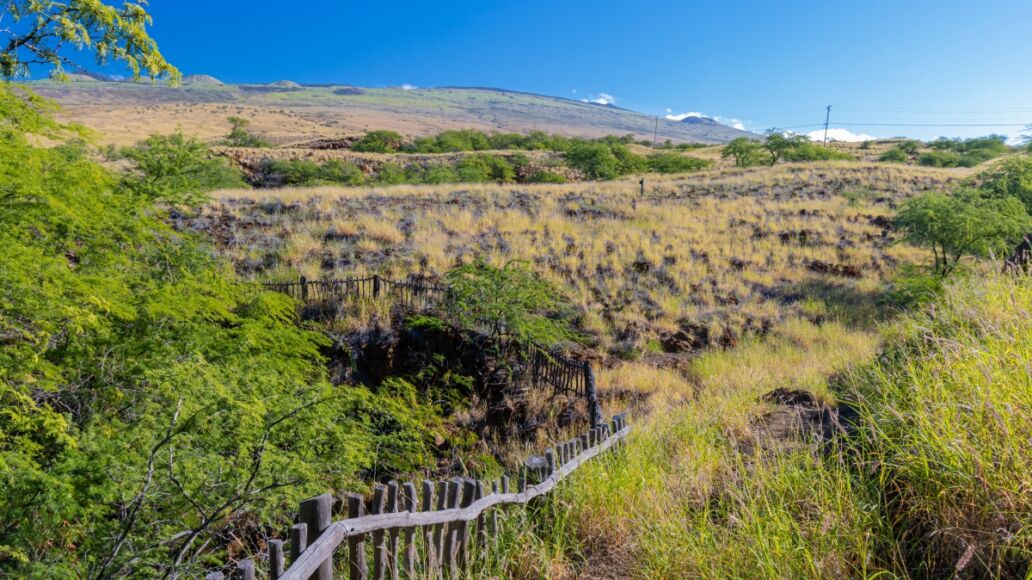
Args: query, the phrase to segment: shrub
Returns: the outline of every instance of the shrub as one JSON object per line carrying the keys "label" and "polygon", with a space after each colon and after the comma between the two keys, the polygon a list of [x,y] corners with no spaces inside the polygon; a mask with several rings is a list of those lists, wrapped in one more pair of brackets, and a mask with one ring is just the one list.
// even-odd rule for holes
{"label": "shrub", "polygon": [[170,135],[153,135],[137,145],[123,149],[119,154],[134,164],[138,173],[128,179],[128,185],[134,191],[150,200],[174,203],[202,203],[204,193],[221,188],[233,188],[246,186],[241,173],[224,157],[214,157],[204,143],[193,137],[187,137],[178,132]]}
{"label": "shrub", "polygon": [[401,166],[395,163],[384,163],[379,166],[372,178],[373,183],[384,185],[390,185],[408,183],[409,177],[405,169]]}
{"label": "shrub", "polygon": [[1015,197],[1022,201],[1028,211],[1032,215],[1032,157],[1022,156],[1005,160],[986,173],[980,176],[982,181],[980,189],[988,195],[999,197]]}
{"label": "shrub", "polygon": [[550,345],[570,338],[572,334],[567,318],[570,314],[570,307],[560,296],[558,290],[520,262],[510,262],[499,268],[480,261],[450,270],[445,277],[449,289],[448,308],[450,315],[466,328],[480,328],[486,326],[493,337],[508,334]]}
{"label": "shrub", "polygon": [[912,243],[929,247],[933,250],[935,272],[944,277],[953,271],[965,255],[986,256],[994,253],[998,255],[1010,250],[1032,226],[1032,221],[1020,200],[1014,197],[998,197],[988,198],[976,191],[963,190],[951,195],[940,193],[928,193],[906,200],[902,205],[893,224],[904,231],[906,240]]}
{"label": "shrub", "polygon": [[809,143],[807,136],[792,134],[787,134],[776,129],[767,131],[763,146],[769,157],[769,163],[772,167],[783,157],[798,149]]}
{"label": "shrub", "polygon": [[577,143],[566,154],[566,161],[569,166],[581,172],[586,178],[604,180],[613,179],[621,175],[621,166],[620,162],[609,147],[601,143]]}
{"label": "shrub", "polygon": [[[0,124],[0,272],[4,273],[0,318],[0,479],[6,489],[0,497],[0,577],[80,577],[203,576],[208,561],[226,561],[222,548],[226,529],[245,542],[263,529],[287,529],[286,507],[327,489],[344,489],[364,481],[367,470],[390,472],[429,468],[435,441],[444,436],[424,399],[416,399],[404,385],[392,385],[382,394],[359,387],[329,385],[321,354],[327,339],[299,325],[293,300],[234,280],[230,265],[215,260],[203,240],[167,225],[168,211],[153,202],[164,195],[144,195],[91,160],[89,150],[77,143],[44,148],[31,145],[25,130],[61,143],[68,134],[0,84],[0,110],[14,112]],[[189,141],[175,136],[151,141],[135,154],[145,167],[156,156],[159,169],[169,162],[162,149],[198,151]],[[319,453],[298,453],[297,441],[312,445]],[[160,192],[180,189],[161,185]]]}
{"label": "shrub", "polygon": [[567,179],[562,175],[557,173],[541,170],[539,170],[529,176],[526,180],[529,183],[548,183],[559,184],[566,183]]}
{"label": "shrub", "polygon": [[496,155],[473,155],[462,158],[456,165],[455,170],[461,182],[490,182],[507,183],[515,180],[515,170],[503,157]]}
{"label": "shrub", "polygon": [[927,152],[919,156],[918,161],[918,165],[933,167],[957,167],[961,158],[959,154],[952,151],[946,151],[940,150]]}
{"label": "shrub", "polygon": [[748,167],[763,164],[766,159],[762,144],[757,140],[744,137],[740,137],[731,141],[722,149],[721,154],[722,158],[734,158],[735,166],[740,167]]}
{"label": "shrub", "polygon": [[240,117],[232,116],[227,118],[231,125],[231,129],[225,140],[226,145],[237,147],[248,147],[253,148],[272,147],[271,143],[260,137],[254,134],[248,129],[250,121]]}
{"label": "shrub", "polygon": [[674,153],[655,153],[648,156],[647,161],[649,171],[661,173],[681,173],[699,171],[709,166],[710,162],[705,160]]}
{"label": "shrub", "polygon": [[384,130],[378,130],[369,132],[351,146],[353,151],[361,152],[384,153],[393,153],[399,151],[404,143],[404,138],[396,132]]}
{"label": "shrub", "polygon": [[811,142],[807,141],[798,143],[795,147],[788,148],[783,154],[784,161],[799,162],[829,160],[851,160],[855,159],[852,155],[832,148],[822,146]]}
{"label": "shrub", "polygon": [[262,165],[262,171],[267,175],[273,176],[285,185],[298,186],[330,184],[353,185],[359,185],[365,182],[365,177],[359,168],[353,164],[339,160],[332,159],[320,164],[310,160],[265,160]]}
{"label": "shrub", "polygon": [[910,156],[905,151],[898,147],[893,148],[888,150],[879,157],[879,161],[886,162],[906,163],[906,162],[910,161]]}

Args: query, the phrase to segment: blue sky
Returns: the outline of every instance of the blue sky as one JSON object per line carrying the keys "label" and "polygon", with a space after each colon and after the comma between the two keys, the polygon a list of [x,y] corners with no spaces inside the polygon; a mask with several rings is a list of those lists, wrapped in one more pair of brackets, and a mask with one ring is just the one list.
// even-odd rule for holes
{"label": "blue sky", "polygon": [[[1017,135],[1021,128],[1007,125],[1032,122],[1032,3],[1028,0],[916,0],[734,1],[682,2],[659,0],[573,2],[533,0],[502,2],[487,0],[413,1],[269,0],[152,0],[153,33],[167,57],[187,74],[208,73],[228,82],[264,82],[287,78],[304,83],[336,82],[367,86],[491,86],[573,98],[612,99],[617,105],[651,114],[701,113],[757,130],[823,123],[825,105],[832,104],[832,126],[877,136],[967,136],[998,132]],[[929,124],[934,126],[878,126],[859,123]],[[945,125],[1002,124],[986,127]],[[797,127],[803,133],[817,127]]]}

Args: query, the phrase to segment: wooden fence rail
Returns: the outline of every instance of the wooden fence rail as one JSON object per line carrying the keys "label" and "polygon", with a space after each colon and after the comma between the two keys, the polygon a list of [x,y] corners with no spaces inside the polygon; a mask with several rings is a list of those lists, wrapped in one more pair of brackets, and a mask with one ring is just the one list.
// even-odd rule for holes
{"label": "wooden fence rail", "polygon": [[[448,287],[409,281],[398,281],[374,275],[361,278],[310,280],[302,276],[296,281],[262,283],[267,289],[288,294],[303,303],[390,298],[407,310],[426,311],[440,307],[447,308]],[[579,398],[585,401],[591,427],[597,427],[603,419],[595,391],[595,378],[589,362],[576,360],[536,342],[512,340],[506,350],[522,359],[524,370],[517,378],[526,381],[536,388],[551,386],[553,394]]]}
{"label": "wooden fence rail", "polygon": [[[298,522],[290,531],[291,566],[284,568],[283,540],[271,540],[268,545],[269,577],[275,580],[331,580],[334,574],[334,556],[342,546],[346,546],[348,577],[353,580],[400,578],[457,578],[486,559],[500,530],[498,510],[507,505],[524,505],[552,491],[558,483],[588,461],[621,442],[631,432],[624,413],[613,416],[609,423],[591,429],[582,435],[547,450],[543,466],[522,469],[512,491],[507,476],[491,484],[465,478],[457,478],[444,482],[422,481],[420,497],[415,484],[394,482],[376,487],[368,507],[363,496],[350,493],[345,504],[348,518],[331,523],[333,496],[326,494],[301,502]],[[248,559],[237,563],[233,576],[245,580],[255,579],[255,563]],[[208,580],[219,580],[225,577],[221,571],[207,575]]]}

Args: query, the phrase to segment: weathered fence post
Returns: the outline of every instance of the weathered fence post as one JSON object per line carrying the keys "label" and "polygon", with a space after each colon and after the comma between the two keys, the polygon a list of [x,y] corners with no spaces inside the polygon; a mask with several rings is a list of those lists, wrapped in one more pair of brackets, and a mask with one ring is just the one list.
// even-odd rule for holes
{"label": "weathered fence post", "polygon": [[284,568],[284,564],[283,541],[278,539],[273,539],[268,542],[268,552],[270,568],[270,576],[271,580],[277,580],[283,574]]}
{"label": "weathered fence post", "polygon": [[[397,580],[399,576],[398,571],[398,553],[399,533],[397,528],[391,528],[388,533],[388,564],[390,571],[390,575],[393,580]],[[397,513],[399,505],[399,489],[398,482],[393,480],[388,483],[387,506],[386,513]]]}
{"label": "weathered fence post", "polygon": [[291,563],[296,562],[300,556],[307,547],[307,525],[304,523],[295,524],[291,529]]}
{"label": "weathered fence post", "polygon": [[[487,517],[483,511],[477,518],[477,545],[478,549],[486,553],[488,544],[487,521]],[[475,483],[475,493],[474,500],[479,500],[483,498],[485,493],[485,484],[478,479]]]}
{"label": "weathered fence post", "polygon": [[305,276],[300,276],[299,280],[300,294],[302,302],[307,302],[308,296],[307,280]]}
{"label": "weathered fence post", "polygon": [[381,289],[381,277],[376,273],[373,277],[373,295],[374,299],[379,297]]}
{"label": "weathered fence post", "polygon": [[598,427],[603,421],[601,409],[597,396],[595,375],[591,366],[590,362],[585,361],[583,364],[583,369],[585,386],[590,424],[592,428]]}
{"label": "weathered fence post", "polygon": [[[331,495],[327,493],[301,502],[300,509],[300,519],[307,525],[308,541],[309,545],[313,544],[327,527],[331,525],[333,499]],[[332,580],[333,574],[333,561],[331,556],[321,563],[316,572],[310,576],[310,580]]]}
{"label": "weathered fence post", "polygon": [[[372,533],[373,551],[374,560],[373,563],[373,576],[375,580],[384,580],[386,576],[385,571],[387,556],[386,536],[384,530],[377,530]],[[375,488],[370,512],[374,515],[384,513],[386,503],[387,487],[380,485]]]}
{"label": "weathered fence post", "polygon": [[[465,567],[469,561],[469,553],[470,535],[469,522],[463,520],[458,523],[459,548],[458,553],[458,559],[460,566]],[[474,480],[466,478],[462,483],[462,500],[459,507],[464,508],[468,507],[473,503],[476,490],[476,486]]]}
{"label": "weathered fence post", "polygon": [[[422,529],[423,541],[426,554],[426,562],[424,570],[424,577],[431,577],[435,574],[437,558],[437,544],[434,540],[433,533],[437,526],[424,526]],[[431,512],[434,508],[434,486],[433,482],[424,480],[422,483],[422,494],[421,511],[426,512]]]}
{"label": "weathered fence post", "polygon": [[[349,551],[349,575],[351,580],[366,580],[368,572],[365,545],[364,536],[353,537],[348,539]],[[362,495],[353,493],[348,495],[348,518],[354,518],[361,517],[365,515],[364,499]]]}
{"label": "weathered fence post", "polygon": [[237,570],[235,576],[240,580],[255,580],[255,571],[254,562],[250,559],[246,559],[237,563]]}
{"label": "weathered fence post", "polygon": [[[415,528],[410,527],[403,530],[404,544],[403,566],[407,578],[415,578],[415,573],[416,547],[415,542]],[[417,493],[415,485],[409,481],[402,486],[403,510],[412,513],[417,512]]]}
{"label": "weathered fence post", "polygon": [[[447,537],[445,543],[445,558],[444,562],[447,566],[450,572],[450,577],[455,577],[458,571],[457,553],[459,536],[459,523],[450,521],[447,525]],[[451,510],[459,507],[459,501],[462,485],[461,479],[454,479],[448,482],[447,509]]]}

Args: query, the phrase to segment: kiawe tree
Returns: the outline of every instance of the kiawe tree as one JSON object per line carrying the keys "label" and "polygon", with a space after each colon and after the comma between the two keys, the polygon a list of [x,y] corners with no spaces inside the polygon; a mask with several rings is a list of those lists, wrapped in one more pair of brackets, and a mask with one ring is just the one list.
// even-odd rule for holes
{"label": "kiawe tree", "polygon": [[99,65],[106,65],[113,61],[123,62],[135,78],[145,75],[151,78],[166,77],[175,84],[181,76],[178,70],[166,60],[147,31],[152,19],[145,8],[146,1],[125,2],[119,7],[109,5],[99,0],[8,0],[0,14],[0,76],[6,79],[27,76],[32,65],[52,66],[55,78],[66,78],[65,67],[86,70],[69,56],[69,49],[91,51]]}

